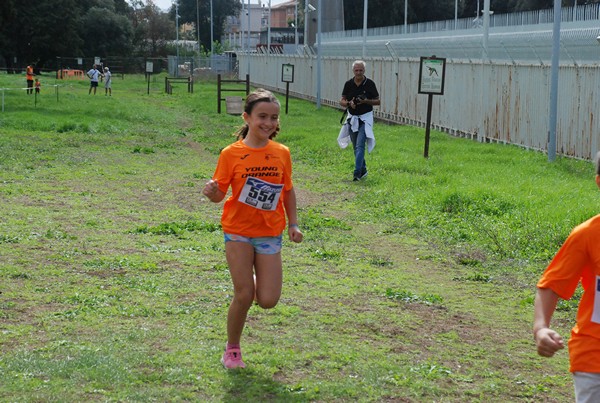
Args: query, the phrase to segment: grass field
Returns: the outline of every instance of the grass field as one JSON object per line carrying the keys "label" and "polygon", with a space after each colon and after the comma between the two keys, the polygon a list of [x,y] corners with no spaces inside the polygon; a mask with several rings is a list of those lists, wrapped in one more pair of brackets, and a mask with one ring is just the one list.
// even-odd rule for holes
{"label": "grass field", "polygon": [[[545,155],[511,146],[479,143],[432,132],[429,160],[423,158],[424,129],[376,124],[377,147],[368,158],[369,178],[352,183],[353,154],[336,146],[340,112],[291,98],[288,115],[282,114],[279,141],[291,147],[303,244],[284,243],[284,288],[281,302],[273,311],[252,307],[242,341],[247,370],[226,372],[219,361],[225,341],[225,317],[232,292],[219,223],[221,207],[204,199],[200,189],[212,175],[220,149],[234,140],[230,135],[241,122],[240,116],[217,115],[216,82],[198,82],[192,95],[176,83],[172,95],[164,94],[162,77],[151,80],[150,95],[142,76],[113,80],[113,97],[105,97],[101,86],[96,96],[88,95],[87,81],[60,83],[57,97],[52,76],[42,76],[42,92],[37,99],[19,90],[5,91],[0,122],[0,401],[205,401],[358,402],[571,401],[573,395],[566,350],[549,360],[536,356],[531,330],[535,282],[573,225],[597,213],[598,196],[591,162],[560,158],[549,164]],[[553,326],[566,338],[575,318],[576,300],[560,304]],[[22,87],[25,76],[0,75],[0,88]]]}

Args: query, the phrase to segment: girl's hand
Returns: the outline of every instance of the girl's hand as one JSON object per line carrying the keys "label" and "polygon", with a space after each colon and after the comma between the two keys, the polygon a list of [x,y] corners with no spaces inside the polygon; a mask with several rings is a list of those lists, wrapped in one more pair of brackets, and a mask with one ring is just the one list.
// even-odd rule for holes
{"label": "girl's hand", "polygon": [[290,240],[296,243],[298,243],[302,242],[303,238],[303,234],[302,233],[297,225],[292,225],[288,227],[288,232],[289,238]]}
{"label": "girl's hand", "polygon": [[215,181],[211,179],[206,184],[202,192],[205,196],[207,196],[210,200],[214,200],[214,199],[218,194],[219,190],[217,181]]}
{"label": "girl's hand", "polygon": [[551,357],[559,350],[565,348],[564,343],[562,337],[555,331],[551,329],[547,328],[543,328],[538,330],[535,334],[535,340],[537,348],[538,354],[545,357]]}

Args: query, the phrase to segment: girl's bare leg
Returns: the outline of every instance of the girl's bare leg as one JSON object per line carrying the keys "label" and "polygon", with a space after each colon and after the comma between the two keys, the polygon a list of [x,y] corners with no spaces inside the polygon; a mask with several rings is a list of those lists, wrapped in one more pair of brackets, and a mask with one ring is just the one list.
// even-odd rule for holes
{"label": "girl's bare leg", "polygon": [[255,259],[256,285],[256,298],[259,306],[265,309],[273,308],[278,303],[282,289],[282,266],[281,253],[275,254],[256,254]]}
{"label": "girl's bare leg", "polygon": [[228,342],[231,344],[239,344],[245,323],[248,311],[252,304],[254,297],[254,289],[253,270],[255,255],[253,246],[249,243],[229,241],[225,243],[226,257],[229,267],[234,289],[234,296],[229,308],[227,320],[227,326]]}

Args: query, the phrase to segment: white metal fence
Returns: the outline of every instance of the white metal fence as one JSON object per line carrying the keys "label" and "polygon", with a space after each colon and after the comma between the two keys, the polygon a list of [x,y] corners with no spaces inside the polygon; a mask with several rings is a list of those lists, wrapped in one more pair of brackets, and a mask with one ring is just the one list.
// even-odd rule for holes
{"label": "white metal fence", "polygon": [[[403,25],[369,28],[367,32],[367,36],[383,36],[421,33],[472,29],[482,27],[483,17],[477,18],[464,18],[425,22]],[[490,15],[490,27],[506,27],[529,26],[540,24],[552,24],[554,17],[554,9],[537,10]],[[575,7],[561,7],[561,22],[600,20],[600,4],[580,4]],[[353,30],[329,32],[323,34],[322,38],[326,40],[347,37],[363,37],[363,28]]]}
{"label": "white metal fence", "polygon": [[[370,36],[367,41],[366,56],[371,57],[417,58],[426,55],[434,55],[455,60],[480,60],[483,52],[483,31],[471,29],[448,32],[436,32],[391,36]],[[552,23],[532,26],[520,27],[499,27],[490,29],[487,44],[486,58],[490,60],[517,63],[521,62],[545,64],[550,64],[552,49]],[[600,64],[600,45],[596,39],[600,34],[600,21],[581,21],[561,24],[560,58],[563,62],[582,65],[589,64],[596,65]],[[331,38],[322,41],[322,55],[331,56],[362,55],[363,40],[353,37],[341,37],[337,39]]]}
{"label": "white metal fence", "polygon": [[[546,151],[549,126],[550,66],[545,64],[489,63],[449,60],[446,69],[445,92],[443,96],[434,96],[432,123],[434,128],[459,136],[464,136],[483,141],[495,141],[538,150]],[[599,149],[600,132],[598,123],[600,108],[600,71],[598,66],[580,66],[572,65],[561,65],[559,75],[559,99],[557,129],[557,153],[578,158],[591,159]],[[367,75],[377,83],[381,96],[381,106],[376,108],[375,117],[396,123],[423,126],[426,120],[427,96],[418,94],[419,59],[367,58]],[[285,92],[285,83],[280,81],[282,63],[294,64],[295,82],[290,85],[291,95],[312,100],[316,99],[317,87],[317,58],[292,55],[250,55],[240,54],[239,59],[240,77],[250,74],[251,84]],[[337,107],[344,82],[351,77],[351,64],[355,58],[343,57],[322,57],[322,73],[321,104]]]}
{"label": "white metal fence", "polygon": [[[495,141],[543,151],[547,150],[550,102],[550,63],[552,52],[552,28],[553,10],[534,11],[491,16],[489,34],[484,58],[482,28],[470,19],[453,20],[369,29],[365,43],[362,30],[322,33],[321,54],[321,81],[317,77],[317,59],[315,51],[310,48],[301,55],[239,54],[239,73],[242,78],[248,73],[253,84],[283,92],[286,85],[280,81],[281,64],[288,63],[295,65],[295,79],[289,90],[297,97],[315,100],[318,82],[323,82],[320,94],[322,104],[337,107],[344,82],[351,77],[351,64],[357,57],[367,60],[367,75],[377,83],[381,96],[381,106],[375,109],[376,117],[392,122],[423,126],[426,120],[427,96],[418,94],[419,57],[434,55],[447,58],[445,95],[434,97],[432,120],[433,127],[454,135],[470,137],[482,141]],[[562,8],[557,131],[557,153],[578,158],[591,159],[599,149],[600,77],[600,13],[600,4]]]}

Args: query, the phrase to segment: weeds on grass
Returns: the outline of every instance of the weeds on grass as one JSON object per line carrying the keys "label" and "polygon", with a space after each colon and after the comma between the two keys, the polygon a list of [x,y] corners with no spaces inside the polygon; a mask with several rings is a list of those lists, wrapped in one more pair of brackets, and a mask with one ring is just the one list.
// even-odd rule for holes
{"label": "weeds on grass", "polygon": [[[282,130],[276,139],[291,148],[303,243],[297,246],[284,239],[284,288],[279,305],[271,311],[252,307],[243,339],[247,372],[227,373],[218,362],[225,342],[225,319],[232,292],[219,221],[222,206],[208,202],[201,194],[202,185],[211,177],[220,150],[235,140],[231,135],[242,122],[241,117],[215,114],[216,83],[201,81],[195,94],[164,94],[160,78],[151,83],[150,95],[143,75],[114,82],[113,98],[87,96],[87,82],[63,86],[60,100],[42,97],[36,109],[24,93],[10,93],[0,120],[0,364],[0,400],[63,401],[415,401],[566,401],[573,397],[565,353],[549,361],[536,358],[530,334],[531,309],[536,278],[573,225],[594,214],[598,202],[590,163],[560,158],[550,165],[542,154],[495,144],[483,144],[432,132],[429,160],[422,157],[422,128],[375,124],[378,145],[368,157],[369,177],[359,183],[352,183],[353,152],[337,147],[338,111],[291,99],[290,114],[280,116]],[[561,304],[555,322],[562,334],[568,334],[575,303]],[[22,78],[0,74],[0,87],[20,86]]]}
{"label": "weeds on grass", "polygon": [[207,232],[214,232],[220,230],[220,224],[195,221],[189,221],[182,223],[165,223],[155,226],[150,227],[145,225],[139,227],[132,231],[134,233],[161,235],[170,235],[181,236],[185,232],[194,232],[198,231]]}
{"label": "weeds on grass", "polygon": [[385,294],[387,299],[398,300],[409,303],[439,304],[443,303],[443,299],[441,296],[433,294],[418,295],[406,290],[394,290],[387,288]]}

